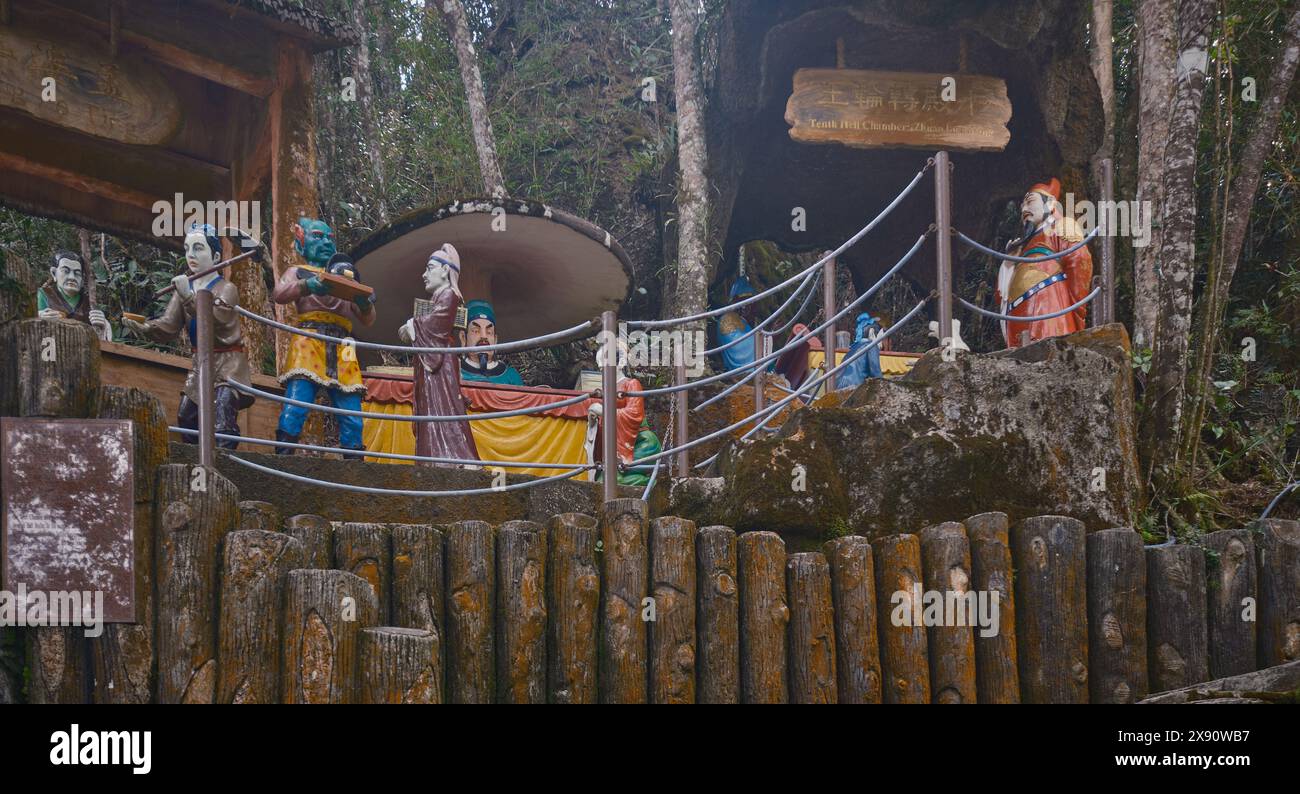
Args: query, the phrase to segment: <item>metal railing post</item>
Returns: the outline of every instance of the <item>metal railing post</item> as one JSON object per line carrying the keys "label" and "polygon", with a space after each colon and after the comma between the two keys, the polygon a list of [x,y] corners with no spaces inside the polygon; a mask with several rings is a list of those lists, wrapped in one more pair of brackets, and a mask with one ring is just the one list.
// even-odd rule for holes
{"label": "metal railing post", "polygon": [[935,154],[936,274],[938,294],[937,317],[937,340],[941,349],[945,347],[945,338],[949,345],[953,344],[952,305],[951,213],[950,162],[948,152],[940,151]]}
{"label": "metal railing post", "polygon": [[602,443],[603,497],[606,502],[617,498],[618,459],[617,454],[617,366],[618,353],[616,319],[614,311],[606,311],[601,314],[602,330],[601,347],[605,353],[602,368]]}
{"label": "metal railing post", "polygon": [[196,310],[196,342],[194,354],[194,365],[197,383],[199,461],[201,466],[210,467],[214,464],[215,425],[214,386],[212,372],[213,326],[213,295],[209,289],[198,289],[195,294]]}
{"label": "metal railing post", "polygon": [[[754,411],[756,415],[762,411],[764,406],[764,375],[761,371],[754,375]],[[754,349],[755,361],[760,360],[765,354],[764,334],[761,332],[754,334]]]}
{"label": "metal railing post", "polygon": [[[835,296],[836,276],[836,265],[835,258],[830,258],[824,263],[823,278],[824,320],[829,320],[837,311]],[[835,365],[835,324],[830,322],[825,329],[824,336],[825,357],[823,364],[823,373],[829,372]],[[834,391],[835,385],[835,380],[833,376],[825,381],[823,394],[828,394]]]}
{"label": "metal railing post", "polygon": [[[675,402],[675,412],[673,433],[675,446],[681,446],[689,442],[688,417],[688,390],[684,389],[673,394]],[[676,455],[675,466],[678,478],[689,477],[689,450],[681,449]],[[682,358],[684,351],[678,351],[678,360],[675,365],[675,385],[682,386],[687,383],[686,366]]]}
{"label": "metal railing post", "polygon": [[[1107,226],[1100,240],[1103,288],[1099,309],[1093,313],[1095,325],[1104,325],[1115,321],[1114,269],[1115,231]],[[1113,206],[1114,196],[1113,161],[1109,157],[1101,160],[1102,199],[1106,214],[1099,213],[1098,222],[1103,218],[1114,218]]]}

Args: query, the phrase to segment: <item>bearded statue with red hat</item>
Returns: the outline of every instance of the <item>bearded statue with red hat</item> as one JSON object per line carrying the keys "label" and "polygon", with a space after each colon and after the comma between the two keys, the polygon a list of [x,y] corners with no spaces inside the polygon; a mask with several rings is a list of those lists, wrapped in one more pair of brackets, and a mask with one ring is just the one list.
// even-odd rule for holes
{"label": "bearded statue with red hat", "polygon": [[[1090,293],[1093,261],[1086,245],[1077,250],[1056,259],[1029,263],[1004,260],[998,274],[997,297],[1003,314],[1020,317],[1029,317],[1057,312],[1076,303]],[[1036,184],[1026,193],[1021,206],[1024,229],[1022,236],[1008,244],[1008,252],[1025,257],[1040,257],[1057,253],[1079,243],[1084,236],[1075,219],[1063,216],[1060,200],[1061,183],[1053,177],[1049,182]],[[1030,342],[1068,334],[1086,328],[1087,308],[1086,304],[1066,314],[1049,319],[1020,322],[1001,322],[1004,338],[1009,348],[1021,347],[1025,331]]]}

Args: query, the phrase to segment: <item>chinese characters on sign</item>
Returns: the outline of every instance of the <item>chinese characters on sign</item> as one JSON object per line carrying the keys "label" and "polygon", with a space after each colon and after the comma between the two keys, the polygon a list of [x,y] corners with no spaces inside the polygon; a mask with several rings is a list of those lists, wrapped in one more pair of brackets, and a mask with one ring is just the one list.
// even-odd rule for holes
{"label": "chinese characters on sign", "polygon": [[1006,124],[1012,115],[1005,82],[1000,78],[963,74],[952,75],[843,69],[799,69],[794,76],[792,94],[786,105],[785,120],[791,125],[790,134],[795,141],[811,143],[835,142],[862,148],[913,148],[979,151],[1003,151],[1010,138]]}

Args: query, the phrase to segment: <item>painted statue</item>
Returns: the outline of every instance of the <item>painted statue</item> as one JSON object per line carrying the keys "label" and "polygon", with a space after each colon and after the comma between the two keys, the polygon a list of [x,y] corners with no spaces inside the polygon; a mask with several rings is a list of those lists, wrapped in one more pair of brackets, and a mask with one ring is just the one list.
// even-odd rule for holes
{"label": "painted statue", "polygon": [[[213,226],[193,224],[183,241],[188,273],[178,275],[171,281],[175,289],[161,317],[140,322],[130,317],[123,317],[124,326],[136,333],[161,342],[170,340],[184,330],[193,346],[197,343],[195,292],[206,289],[213,294],[213,345],[211,365],[214,388],[216,432],[229,435],[240,435],[237,412],[252,405],[254,401],[252,397],[224,384],[228,380],[247,385],[251,383],[251,372],[243,344],[240,320],[235,308],[239,303],[239,293],[236,286],[216,272],[194,278],[190,275],[210,268],[220,261],[221,243],[218,233]],[[192,369],[185,381],[177,419],[179,427],[198,429],[197,374]],[[238,442],[218,439],[217,446],[229,449],[237,448]],[[197,436],[186,435],[185,442],[197,443]]]}
{"label": "painted statue", "polygon": [[[650,429],[646,418],[645,397],[621,397],[617,399],[616,446],[618,459],[625,465],[632,465],[636,460],[656,454],[661,450],[659,439]],[[625,372],[627,349],[625,342],[620,339],[617,343],[616,381],[618,392],[641,391],[642,385],[639,379],[627,376]],[[603,403],[597,399],[592,399],[588,404],[588,444],[594,452],[595,430],[603,415]],[[643,485],[648,482],[650,470],[619,472],[617,479],[619,485]]]}
{"label": "painted statue", "polygon": [[[523,385],[522,377],[516,369],[496,359],[494,350],[462,355],[460,363],[460,376],[462,381],[484,381],[497,384]],[[465,346],[494,345],[497,341],[495,313],[489,301],[475,299],[468,302],[466,320],[468,324],[465,333]]]}
{"label": "painted statue", "polygon": [[102,311],[91,307],[89,297],[82,291],[85,282],[81,257],[73,252],[61,250],[52,255],[49,280],[38,289],[37,298],[38,315],[45,319],[67,319],[81,322],[91,325],[100,339],[104,341],[112,341],[112,328]]}
{"label": "painted statue", "polygon": [[[356,266],[345,257],[336,253],[332,229],[320,220],[301,218],[294,228],[294,249],[308,263],[287,269],[276,284],[272,297],[276,304],[292,304],[297,312],[296,327],[341,340],[351,337],[354,325],[371,326],[377,318],[372,296],[361,294],[351,299],[331,295],[331,285],[321,276],[326,273],[360,283]],[[286,397],[313,404],[320,389],[327,389],[332,406],[350,410],[360,410],[365,389],[354,347],[293,334],[279,381],[284,387]],[[340,445],[347,450],[344,458],[361,459],[364,448],[361,417],[338,415]],[[280,414],[276,435],[277,441],[297,443],[310,408],[285,404]],[[277,454],[292,454],[292,448],[276,447]]]}
{"label": "painted statue", "polygon": [[[836,376],[835,383],[836,389],[855,388],[869,378],[882,378],[879,344],[857,359],[848,364]],[[854,339],[845,357],[847,359],[862,349],[872,344],[882,331],[878,321],[867,312],[861,312],[856,319]]]}
{"label": "painted statue", "polygon": [[[1092,262],[1087,246],[1083,246],[1076,251],[1058,259],[1033,263],[1003,262],[999,271],[997,293],[1002,313],[1017,316],[1041,315],[1061,310],[1084,298],[1091,290]],[[1060,182],[1054,178],[1047,183],[1034,184],[1026,194],[1021,206],[1024,229],[1022,236],[1008,245],[1008,250],[1022,256],[1043,256],[1061,251],[1083,240],[1083,234],[1073,218],[1064,217],[1060,201]],[[1030,341],[1068,334],[1086,328],[1087,305],[1059,317],[1029,322],[1002,322],[1003,336],[1009,348],[1022,346],[1022,334],[1027,331]]]}
{"label": "painted statue", "polygon": [[[725,344],[753,329],[748,316],[755,304],[750,304],[739,309],[723,313],[718,320],[718,335],[719,345]],[[725,370],[731,371],[752,363],[755,359],[753,338],[751,338],[722,351]],[[755,295],[753,287],[744,275],[739,275],[729,291],[729,302],[733,303]]]}
{"label": "painted statue", "polygon": [[[418,347],[453,347],[456,313],[463,300],[458,284],[461,267],[459,255],[452,244],[445,244],[429,257],[423,278],[424,286],[430,297],[427,311],[421,311],[399,329],[399,337]],[[460,389],[460,368],[455,354],[416,353],[414,368],[415,414],[420,415],[454,416],[467,413]],[[417,455],[472,460],[480,458],[467,420],[442,422],[419,422],[414,427]]]}

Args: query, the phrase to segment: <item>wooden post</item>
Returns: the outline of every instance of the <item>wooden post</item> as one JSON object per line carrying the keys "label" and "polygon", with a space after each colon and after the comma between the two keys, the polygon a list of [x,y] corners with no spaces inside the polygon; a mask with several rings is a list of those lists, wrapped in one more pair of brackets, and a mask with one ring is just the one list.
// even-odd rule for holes
{"label": "wooden post", "polygon": [[693,704],[696,700],[696,524],[689,520],[669,516],[655,519],[650,528],[651,591],[655,618],[649,624],[649,666],[651,702],[658,704]]}
{"label": "wooden post", "polygon": [[301,542],[283,533],[259,530],[242,530],[229,533],[225,539],[220,601],[217,703],[269,704],[280,703],[282,696],[280,685],[284,589],[289,571],[301,568],[304,552]]}
{"label": "wooden post", "polygon": [[157,700],[161,703],[213,703],[216,695],[217,668],[218,590],[221,544],[226,534],[233,529],[237,520],[238,489],[213,468],[170,463],[158,468],[156,491],[157,526],[156,533],[157,624],[156,639],[158,674]]}
{"label": "wooden post", "polygon": [[389,605],[392,574],[391,553],[388,527],[384,524],[368,523],[340,523],[333,530],[335,568],[353,573],[368,582],[375,594],[379,611],[378,621],[383,624],[391,620]]}
{"label": "wooden post", "polygon": [[446,611],[447,630],[444,648],[448,703],[494,703],[495,644],[494,600],[496,589],[493,527],[482,521],[463,521],[448,525],[446,544]]}
{"label": "wooden post", "polygon": [[935,175],[936,275],[938,294],[938,301],[936,309],[937,329],[937,341],[941,350],[945,348],[945,339],[949,339],[948,345],[954,344],[952,320],[952,266],[951,243],[951,167],[948,151],[938,151],[935,156]]}
{"label": "wooden post", "polygon": [[[764,384],[764,372],[759,372],[754,377],[753,385],[754,397],[754,413],[756,416],[763,410],[765,401]],[[753,338],[754,344],[754,360],[756,361],[762,358],[764,353],[763,333],[760,331],[755,333]]]}
{"label": "wooden post", "polygon": [[923,579],[920,542],[916,535],[902,534],[879,539],[873,546],[880,646],[883,701],[889,704],[907,703],[912,704],[929,703],[931,699],[926,629],[918,618],[921,614],[920,590]]}
{"label": "wooden post", "polygon": [[[972,627],[979,625],[979,594],[971,588],[971,556],[964,525],[956,522],[946,522],[923,529],[918,535],[921,544],[924,591],[941,593],[945,617],[951,617],[951,625],[928,626],[927,640],[932,696],[934,703],[950,704],[977,703],[975,652]],[[984,603],[990,605],[987,594]]]}
{"label": "wooden post", "polygon": [[[1114,267],[1115,235],[1118,230],[1105,228],[1100,240],[1103,290],[1098,301],[1100,305],[1094,315],[1094,326],[1115,322],[1115,286]],[[1103,206],[1110,208],[1113,204],[1114,190],[1113,159],[1104,157],[1101,161],[1101,173]]]}
{"label": "wooden post", "polygon": [[282,524],[279,509],[268,502],[245,500],[238,504],[239,517],[237,525],[239,530],[259,530],[269,532],[281,532]]}
{"label": "wooden post", "polygon": [[[681,446],[689,442],[689,391],[683,390],[674,393],[673,398],[675,402],[674,431],[674,446]],[[682,478],[690,476],[689,450],[683,448],[675,456],[677,477]],[[679,360],[675,367],[675,385],[684,385],[687,381],[686,370],[684,361]],[[683,355],[679,352],[679,357]]]}
{"label": "wooden post", "polygon": [[1134,703],[1148,695],[1147,642],[1146,564],[1141,536],[1131,528],[1117,528],[1090,533],[1086,539],[1086,585],[1089,643],[1089,696],[1092,703]]}
{"label": "wooden post", "polygon": [[787,634],[790,701],[797,704],[833,704],[838,702],[834,611],[832,604],[830,567],[824,555],[818,552],[805,552],[789,555],[786,565],[787,586],[790,608],[790,620]]}
{"label": "wooden post", "polygon": [[710,526],[699,531],[696,540],[697,569],[698,679],[697,702],[708,704],[739,704],[739,609],[737,579],[737,544],[735,532],[724,526]]}
{"label": "wooden post", "polygon": [[599,531],[595,518],[581,513],[566,513],[552,517],[548,527],[548,673],[550,702],[564,704],[594,704],[598,701],[597,679],[597,617],[600,595],[600,577],[595,558]]}
{"label": "wooden post", "polygon": [[331,522],[319,516],[308,514],[300,514],[285,519],[283,531],[298,540],[304,546],[304,568],[329,569],[333,568],[333,532]]}
{"label": "wooden post", "polygon": [[1257,621],[1242,619],[1249,602],[1258,605],[1258,595],[1255,545],[1249,529],[1227,529],[1205,535],[1205,547],[1217,554],[1217,565],[1207,567],[1207,626],[1209,679],[1217,679],[1257,671]]}
{"label": "wooden post", "polygon": [[1017,664],[1016,609],[1012,583],[1012,564],[1008,533],[1008,516],[1000,512],[988,512],[969,517],[964,521],[971,550],[973,588],[978,592],[998,593],[999,631],[990,637],[976,631],[974,639],[976,660],[977,694],[979,703],[1020,703],[1020,691]]}
{"label": "wooden post", "polygon": [[360,702],[390,704],[437,704],[442,702],[440,679],[439,642],[437,635],[427,630],[393,627],[364,628],[361,633]]}
{"label": "wooden post", "polygon": [[618,498],[617,481],[618,470],[617,443],[617,362],[618,358],[616,316],[613,311],[606,311],[601,314],[602,324],[601,344],[605,353],[602,368],[602,426],[603,499],[605,503]]}
{"label": "wooden post", "polygon": [[1085,528],[1081,521],[1062,516],[1039,516],[1022,520],[1011,530],[1011,545],[1014,564],[1019,676],[1022,699],[1029,703],[1088,703],[1088,671]]}
{"label": "wooden post", "polygon": [[213,346],[213,311],[214,297],[209,289],[198,289],[195,294],[196,312],[196,340],[193,363],[196,376],[197,392],[199,465],[211,468],[214,464],[215,436],[215,402],[212,364]]}
{"label": "wooden post", "polygon": [[1255,540],[1258,571],[1259,606],[1258,615],[1258,664],[1263,668],[1300,660],[1300,522],[1291,520],[1267,519],[1259,523]]}
{"label": "wooden post", "polygon": [[497,613],[500,624],[497,631],[497,694],[499,702],[519,704],[544,704],[546,700],[546,634],[547,616],[545,591],[547,544],[546,529],[536,522],[515,520],[502,524],[497,530]]}
{"label": "wooden post", "polygon": [[1152,692],[1161,692],[1188,686],[1208,680],[1208,653],[1206,579],[1204,552],[1198,547],[1182,545],[1147,547],[1145,551],[1147,570],[1148,670]]}
{"label": "wooden post", "polygon": [[838,702],[846,704],[881,703],[881,678],[872,551],[866,537],[853,535],[829,541],[822,546],[830,568],[836,637]]}
{"label": "wooden post", "polygon": [[602,703],[645,703],[647,699],[647,627],[641,616],[648,596],[648,507],[644,501],[635,499],[615,499],[604,502],[600,523],[603,573],[602,578],[600,630],[600,695]]}
{"label": "wooden post", "polygon": [[[823,321],[828,321],[837,313],[836,298],[836,260],[832,258],[826,261],[823,266]],[[824,330],[823,341],[825,352],[823,364],[823,374],[830,372],[836,364],[835,323],[831,322]],[[822,385],[822,394],[831,394],[835,388],[835,377],[831,376]]]}
{"label": "wooden post", "polygon": [[284,703],[296,704],[353,703],[358,701],[359,642],[362,630],[375,625],[378,618],[378,608],[373,590],[368,582],[348,572],[337,570],[302,569],[289,572],[284,605],[284,631],[282,679]]}
{"label": "wooden post", "polygon": [[776,533],[763,531],[743,533],[738,540],[738,563],[740,594],[740,650],[741,696],[743,703],[786,703],[788,699],[788,685],[785,632],[789,619],[785,573],[786,554],[784,541]]}
{"label": "wooden post", "polygon": [[29,704],[83,704],[89,701],[89,661],[86,649],[83,627],[65,626],[35,626],[26,631],[26,656],[31,677],[27,688]]}
{"label": "wooden post", "polygon": [[155,613],[154,590],[154,482],[157,469],[166,460],[168,453],[168,423],[158,399],[139,389],[105,386],[100,389],[99,418],[129,419],[133,422],[135,491],[134,554],[136,622],[105,624],[103,636],[90,640],[93,671],[93,700],[97,703],[147,703],[152,700],[154,689],[154,625]]}
{"label": "wooden post", "polygon": [[442,532],[430,525],[410,524],[391,524],[389,528],[392,550],[391,617],[394,626],[429,631],[441,642],[445,618],[444,581],[444,542]]}

